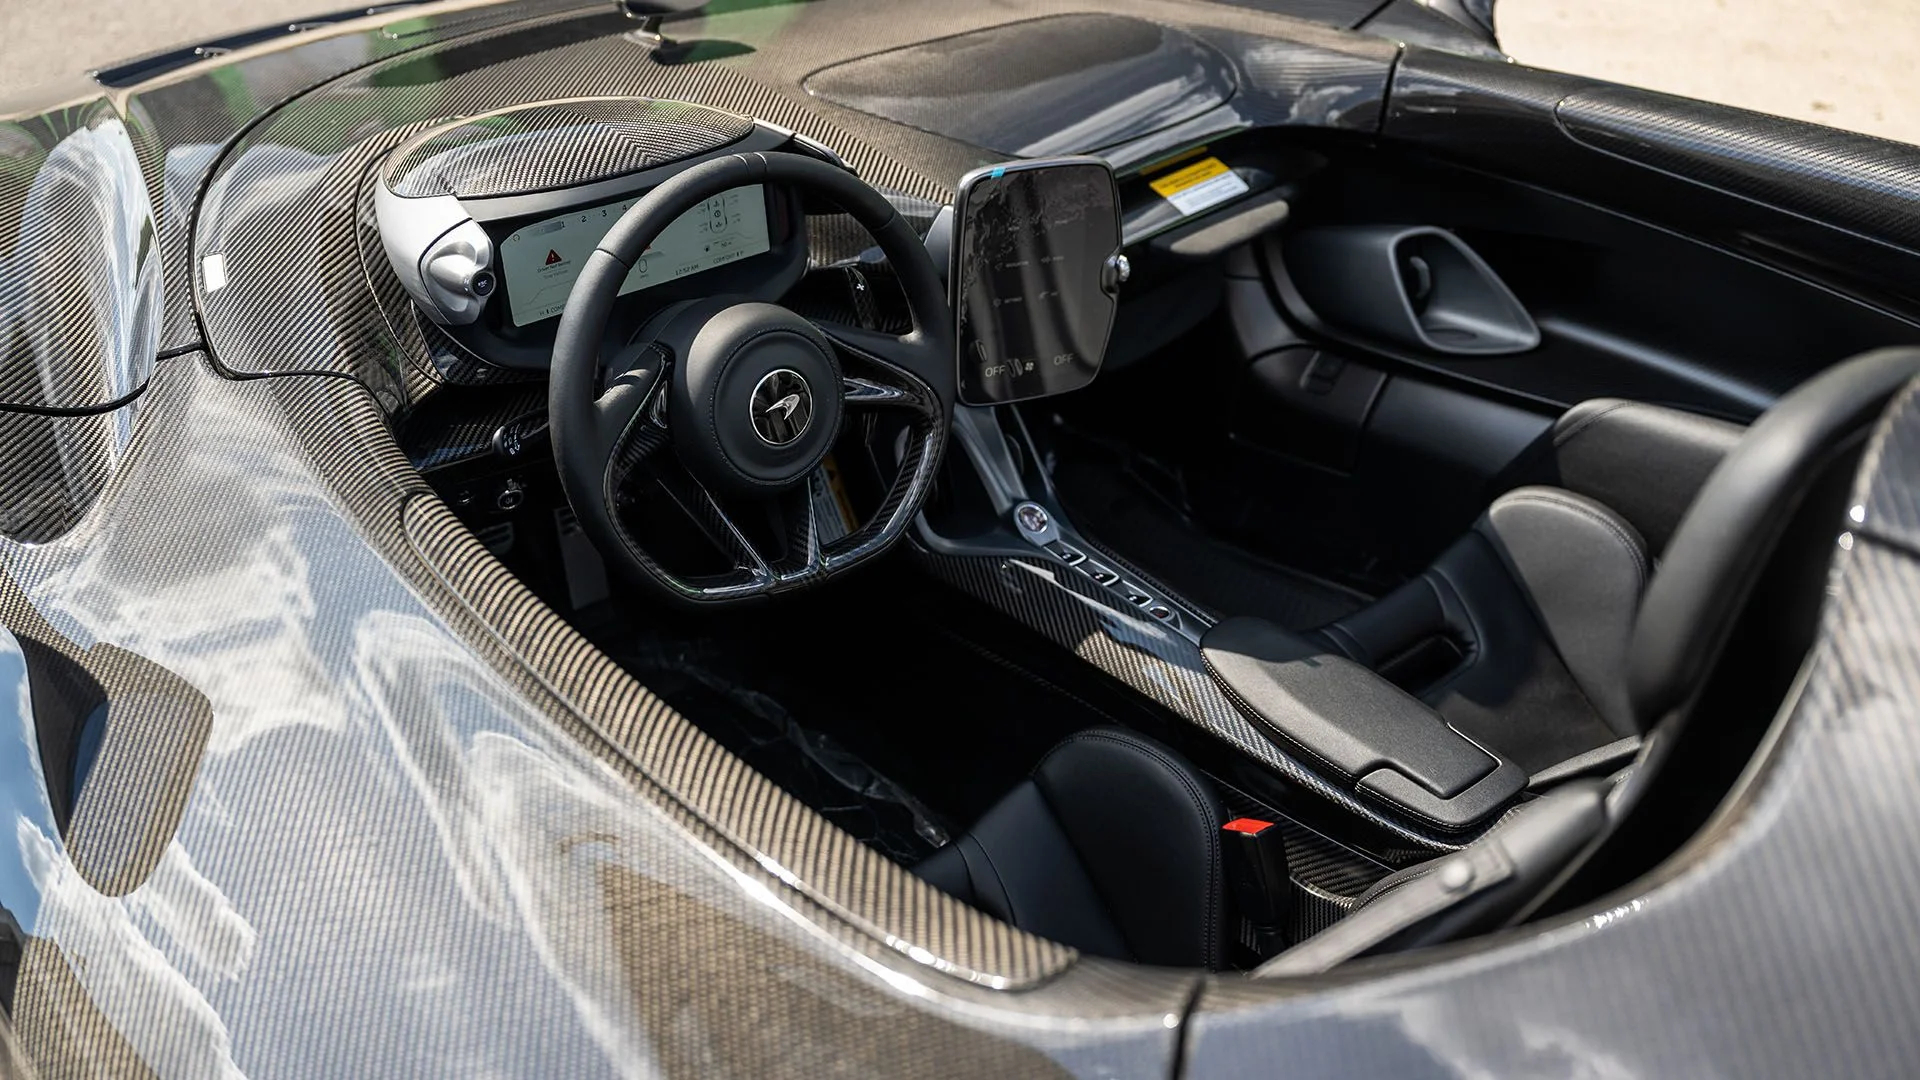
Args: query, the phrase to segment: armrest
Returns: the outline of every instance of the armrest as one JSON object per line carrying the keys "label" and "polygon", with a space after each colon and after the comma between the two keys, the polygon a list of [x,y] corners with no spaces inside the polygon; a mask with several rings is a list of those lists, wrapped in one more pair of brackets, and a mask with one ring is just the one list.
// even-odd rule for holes
{"label": "armrest", "polygon": [[1484,820],[1524,788],[1528,777],[1517,765],[1483,748],[1452,727],[1438,713],[1364,667],[1257,618],[1234,617],[1213,626],[1201,640],[1203,656],[1215,680],[1243,708],[1336,781],[1444,830],[1460,831]]}

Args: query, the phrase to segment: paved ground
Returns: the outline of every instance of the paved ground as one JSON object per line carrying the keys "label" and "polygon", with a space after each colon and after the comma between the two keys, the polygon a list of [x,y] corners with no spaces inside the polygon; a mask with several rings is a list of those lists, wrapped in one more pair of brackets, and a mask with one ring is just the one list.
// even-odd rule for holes
{"label": "paved ground", "polygon": [[162,48],[316,13],[337,11],[354,6],[356,0],[138,0],[0,0],[0,99],[7,99],[32,86]]}
{"label": "paved ground", "polygon": [[[1920,3],[1915,0],[1499,0],[1497,8],[1502,45],[1522,62],[1695,96],[1920,143],[1920,97],[1907,85],[1920,65]],[[38,83],[153,49],[315,12],[339,10],[348,0],[168,0],[128,3],[117,0],[0,0],[0,99]]]}
{"label": "paved ground", "polygon": [[1497,0],[1495,19],[1503,48],[1522,62],[1721,102],[1920,144],[1920,95],[1913,91],[1913,75],[1920,67],[1920,3],[1915,0]]}

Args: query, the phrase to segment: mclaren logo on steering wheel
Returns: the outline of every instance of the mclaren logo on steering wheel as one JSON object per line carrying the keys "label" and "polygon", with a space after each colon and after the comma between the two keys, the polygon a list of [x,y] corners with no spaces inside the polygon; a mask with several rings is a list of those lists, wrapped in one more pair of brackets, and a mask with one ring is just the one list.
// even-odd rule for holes
{"label": "mclaren logo on steering wheel", "polygon": [[800,438],[809,429],[813,408],[813,399],[809,384],[799,372],[783,368],[768,373],[756,385],[750,401],[751,420],[755,431],[761,440],[772,446],[785,446]]}

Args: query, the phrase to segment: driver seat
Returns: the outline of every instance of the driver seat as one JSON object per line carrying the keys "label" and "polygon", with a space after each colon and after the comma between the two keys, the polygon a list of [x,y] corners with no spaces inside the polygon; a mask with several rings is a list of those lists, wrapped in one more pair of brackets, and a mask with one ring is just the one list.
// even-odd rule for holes
{"label": "driver seat", "polygon": [[1103,726],[1073,734],[1050,750],[1026,780],[996,803],[971,829],[912,868],[917,875],[948,894],[1020,928],[1091,954],[1145,964],[1216,969],[1222,965],[1225,909],[1220,829],[1227,819],[1211,783],[1170,748],[1124,729]]}

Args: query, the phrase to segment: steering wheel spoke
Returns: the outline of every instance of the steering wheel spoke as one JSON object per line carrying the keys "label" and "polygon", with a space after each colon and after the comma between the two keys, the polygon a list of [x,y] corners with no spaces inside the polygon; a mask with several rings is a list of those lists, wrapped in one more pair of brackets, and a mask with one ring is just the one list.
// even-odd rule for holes
{"label": "steering wheel spoke", "polygon": [[622,372],[611,379],[592,404],[592,431],[596,450],[613,463],[616,484],[669,442],[665,403],[667,359],[655,348],[644,346],[626,351]]}
{"label": "steering wheel spoke", "polygon": [[819,328],[833,344],[843,367],[842,390],[847,407],[858,409],[904,409],[930,416],[940,416],[941,408],[937,394],[927,382],[911,372],[924,362],[925,344],[912,336],[900,337],[836,324],[820,323]]}

